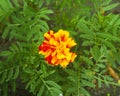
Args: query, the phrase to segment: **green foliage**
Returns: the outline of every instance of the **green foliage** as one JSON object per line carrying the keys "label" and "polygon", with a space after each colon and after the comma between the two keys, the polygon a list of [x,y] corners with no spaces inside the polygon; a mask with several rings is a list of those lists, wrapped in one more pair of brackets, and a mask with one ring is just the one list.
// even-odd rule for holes
{"label": "green foliage", "polygon": [[[92,96],[91,91],[92,90],[97,88],[101,88],[103,85],[108,86],[112,85],[115,87],[120,85],[115,82],[119,80],[109,73],[108,67],[113,68],[115,71],[114,75],[120,72],[120,32],[120,15],[111,13],[111,10],[119,5],[119,3],[111,4],[112,0],[0,0],[0,29],[1,41],[6,42],[5,46],[0,47],[0,96],[11,96],[7,93],[12,92],[15,96],[16,92],[16,89],[19,84],[25,84],[24,89],[28,90],[32,96],[59,96],[61,93],[64,96]],[[77,58],[73,63],[69,64],[67,68],[63,69],[59,67],[53,67],[46,63],[43,56],[38,53],[38,47],[43,41],[44,33],[51,29],[56,30],[61,29],[61,28],[69,31],[77,43],[76,47],[72,49],[77,53]]]}

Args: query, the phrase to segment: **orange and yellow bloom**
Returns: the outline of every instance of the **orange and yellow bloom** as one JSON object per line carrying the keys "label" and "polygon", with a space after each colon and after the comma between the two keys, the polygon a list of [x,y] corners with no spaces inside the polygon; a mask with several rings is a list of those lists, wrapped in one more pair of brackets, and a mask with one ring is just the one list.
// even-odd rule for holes
{"label": "orange and yellow bloom", "polygon": [[69,37],[69,33],[68,31],[60,30],[58,32],[54,33],[54,31],[50,31],[44,34],[44,39],[45,39],[41,45],[39,47],[39,54],[41,54],[45,56],[45,60],[50,64],[54,66],[56,66],[60,64],[64,69],[70,62],[73,62],[77,55],[75,54],[77,53],[70,52],[70,48],[76,45],[76,44],[73,39]]}

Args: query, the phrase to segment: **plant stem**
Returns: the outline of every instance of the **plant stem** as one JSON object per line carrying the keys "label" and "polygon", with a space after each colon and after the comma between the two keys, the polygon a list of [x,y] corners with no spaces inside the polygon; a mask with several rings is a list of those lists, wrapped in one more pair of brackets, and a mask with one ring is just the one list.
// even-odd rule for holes
{"label": "plant stem", "polygon": [[80,96],[79,92],[80,94],[80,92],[79,88],[80,90],[80,69],[78,67],[78,96]]}

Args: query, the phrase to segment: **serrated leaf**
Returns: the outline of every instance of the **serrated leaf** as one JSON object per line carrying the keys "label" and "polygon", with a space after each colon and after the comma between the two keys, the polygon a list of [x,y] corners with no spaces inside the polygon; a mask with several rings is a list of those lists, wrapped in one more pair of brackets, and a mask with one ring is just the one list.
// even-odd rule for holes
{"label": "serrated leaf", "polygon": [[60,93],[62,93],[61,90],[58,89],[54,87],[52,87],[51,86],[50,91],[52,91],[52,96],[54,93],[54,96],[59,96]]}
{"label": "serrated leaf", "polygon": [[80,37],[93,41],[95,39],[93,35],[89,34],[81,34]]}
{"label": "serrated leaf", "polygon": [[83,41],[82,45],[85,46],[89,46],[95,44],[95,42],[93,41]]}
{"label": "serrated leaf", "polygon": [[114,15],[110,22],[109,21],[109,25],[112,25],[118,20],[119,16],[120,15]]}
{"label": "serrated leaf", "polygon": [[11,83],[12,87],[11,85],[12,89],[13,90],[11,91],[16,92],[16,83],[17,82],[13,81]]}
{"label": "serrated leaf", "polygon": [[47,75],[48,76],[56,72],[54,71],[56,70],[54,70],[50,71]]}
{"label": "serrated leaf", "polygon": [[40,9],[43,5],[44,3],[44,0],[40,0],[38,5]]}
{"label": "serrated leaf", "polygon": [[49,10],[45,8],[41,9],[38,13],[39,14],[52,14],[54,12],[51,10]]}
{"label": "serrated leaf", "polygon": [[38,80],[32,80],[32,82],[30,82],[30,92],[31,92],[35,93],[37,90],[37,93],[41,85],[42,86],[43,85],[41,79],[41,78],[36,79]]}
{"label": "serrated leaf", "polygon": [[13,79],[16,79],[18,77],[19,73],[19,67],[16,67],[15,70],[13,77]]}
{"label": "serrated leaf", "polygon": [[13,52],[19,52],[19,47],[18,49],[17,45],[13,44],[10,46],[10,50]]}
{"label": "serrated leaf", "polygon": [[47,15],[43,14],[39,14],[41,15],[37,15],[38,17],[43,19],[50,20],[50,19]]}
{"label": "serrated leaf", "polygon": [[88,64],[93,65],[93,62],[88,58],[84,56],[82,56],[82,59]]}
{"label": "serrated leaf", "polygon": [[7,27],[6,27],[3,32],[2,34],[2,38],[5,39],[9,33],[9,30],[11,30]]}
{"label": "serrated leaf", "polygon": [[14,3],[16,7],[19,7],[18,0],[13,0]]}
{"label": "serrated leaf", "polygon": [[112,4],[102,8],[104,9],[102,10],[106,11],[110,10],[118,6],[120,3],[114,3],[116,4]]}
{"label": "serrated leaf", "polygon": [[89,92],[85,89],[84,88],[80,88],[80,93],[79,94],[83,95],[83,94],[87,96],[90,96]]}
{"label": "serrated leaf", "polygon": [[105,68],[107,67],[103,64],[99,64],[101,63],[97,64],[98,67],[101,68]]}
{"label": "serrated leaf", "polygon": [[39,93],[38,91],[37,96],[43,96],[44,93],[43,93],[45,90],[45,86],[43,84],[40,88]]}
{"label": "serrated leaf", "polygon": [[9,9],[13,9],[13,7],[10,1],[11,0],[4,0],[6,3],[7,8],[9,6],[8,10]]}
{"label": "serrated leaf", "polygon": [[8,76],[6,80],[7,82],[12,78],[13,74],[13,69],[12,69],[8,71]]}
{"label": "serrated leaf", "polygon": [[118,25],[120,25],[120,18],[115,22],[115,26]]}
{"label": "serrated leaf", "polygon": [[86,24],[84,24],[84,21],[82,19],[78,21],[77,28],[82,32],[88,35],[92,35],[90,36],[94,37],[94,33],[90,30]]}
{"label": "serrated leaf", "polygon": [[49,86],[53,86],[58,89],[61,89],[61,86],[60,86],[56,83],[53,81],[47,80],[49,81],[45,81]]}
{"label": "serrated leaf", "polygon": [[4,8],[4,11],[11,11],[9,10],[13,9],[13,7],[10,1],[8,0],[1,0],[0,2],[0,6],[1,6],[3,10]]}
{"label": "serrated leaf", "polygon": [[107,59],[103,59],[99,60],[99,62],[104,63],[108,61]]}
{"label": "serrated leaf", "polygon": [[93,47],[93,49],[92,47],[90,51],[93,57],[96,61],[98,60],[101,54],[100,53],[100,49],[96,46]]}
{"label": "serrated leaf", "polygon": [[108,47],[112,49],[110,50],[116,51],[116,50],[115,46],[112,44],[113,43],[109,41],[98,37],[97,39],[101,41],[101,43],[106,45]]}
{"label": "serrated leaf", "polygon": [[4,83],[4,82],[7,77],[7,71],[4,71],[2,75],[2,78],[0,80],[0,84]]}
{"label": "serrated leaf", "polygon": [[[47,22],[43,21],[44,20],[39,20],[40,24],[42,27],[39,28],[43,28],[44,26],[44,29],[49,30],[49,26],[48,26]],[[43,32],[44,32],[44,31],[43,30]]]}
{"label": "serrated leaf", "polygon": [[4,88],[3,92],[3,96],[8,96],[8,83],[4,83],[3,86],[3,90]]}
{"label": "serrated leaf", "polygon": [[112,0],[105,0],[102,5],[104,5],[102,6],[106,5],[110,4]]}
{"label": "serrated leaf", "polygon": [[81,83],[83,86],[91,87],[95,87],[95,84],[91,82],[86,80],[82,80]]}
{"label": "serrated leaf", "polygon": [[110,34],[102,33],[97,33],[96,35],[100,37],[104,38],[108,40],[112,40],[115,41],[120,42],[120,38],[117,37]]}
{"label": "serrated leaf", "polygon": [[8,51],[2,51],[0,54],[0,56],[11,56],[12,52]]}

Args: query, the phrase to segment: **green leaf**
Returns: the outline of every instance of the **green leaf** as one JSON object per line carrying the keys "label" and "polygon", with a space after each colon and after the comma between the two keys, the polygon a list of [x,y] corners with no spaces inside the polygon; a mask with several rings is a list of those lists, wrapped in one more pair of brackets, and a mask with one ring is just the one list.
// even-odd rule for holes
{"label": "green leaf", "polygon": [[[73,93],[77,91],[76,87],[72,87],[74,86],[71,87],[67,89],[67,93]],[[68,94],[68,96],[69,96],[69,95]]]}
{"label": "green leaf", "polygon": [[49,10],[45,8],[41,9],[39,13],[42,14],[50,14],[54,12],[51,10]]}
{"label": "green leaf", "polygon": [[3,86],[3,90],[4,88],[3,92],[3,96],[8,96],[8,83],[4,83]]}
{"label": "green leaf", "polygon": [[114,45],[113,46],[112,42],[109,41],[98,37],[97,39],[101,41],[101,44],[104,44],[108,47],[112,49],[110,50],[116,51],[116,49]]}
{"label": "green leaf", "polygon": [[43,84],[40,88],[39,93],[38,91],[37,96],[43,96],[44,93],[43,93],[45,90],[45,86]]}
{"label": "green leaf", "polygon": [[117,37],[110,34],[104,33],[96,33],[96,35],[102,38],[104,38],[108,40],[112,40],[118,42],[120,42],[120,38]]}
{"label": "green leaf", "polygon": [[56,83],[53,81],[47,80],[49,81],[45,81],[48,85],[53,86],[58,89],[61,89],[61,86],[60,86]]}
{"label": "green leaf", "polygon": [[10,51],[2,51],[0,54],[0,56],[6,56],[4,57],[8,56],[11,56],[12,52]]}
{"label": "green leaf", "polygon": [[[44,20],[39,20],[41,26],[40,27],[40,28],[44,28],[45,30],[45,32],[49,30],[49,26],[48,26],[47,22],[43,21]],[[44,31],[43,30],[43,32],[44,32]]]}
{"label": "green leaf", "polygon": [[101,54],[100,53],[100,49],[96,46],[93,47],[93,49],[92,47],[90,51],[93,57],[96,61],[98,60]]}
{"label": "green leaf", "polygon": [[11,85],[12,85],[11,88],[12,86],[12,91],[15,92],[16,92],[16,90],[17,86],[15,80],[12,80]]}
{"label": "green leaf", "polygon": [[110,4],[112,0],[104,0],[103,4],[102,5],[102,6]]}
{"label": "green leaf", "polygon": [[50,90],[51,91],[53,96],[59,96],[60,93],[62,93],[61,90],[58,89],[54,87],[51,87]]}
{"label": "green leaf", "polygon": [[84,56],[82,56],[82,59],[88,64],[93,65],[93,62],[88,58]]}
{"label": "green leaf", "polygon": [[114,26],[120,25],[120,18],[118,19],[117,20],[114,25],[116,25]]}
{"label": "green leaf", "polygon": [[[42,81],[40,77],[38,79],[30,79],[30,81],[28,82],[26,88],[30,87],[30,92],[34,93],[34,94],[36,94],[36,92],[39,92],[40,88],[44,83]],[[36,75],[35,75],[36,76]],[[35,78],[36,78],[36,77]]]}
{"label": "green leaf", "polygon": [[88,33],[89,34],[85,33],[87,34],[81,34],[80,37],[90,40],[91,40],[91,42],[96,38],[92,35]]}
{"label": "green leaf", "polygon": [[85,40],[87,41],[83,41],[82,45],[85,46],[89,46],[95,44],[95,42],[93,41],[89,41]]}
{"label": "green leaf", "polygon": [[13,0],[14,3],[16,7],[20,7],[19,6],[18,0]]}
{"label": "green leaf", "polygon": [[9,27],[6,27],[3,32],[2,34],[2,38],[5,39],[9,33],[10,30]]}
{"label": "green leaf", "polygon": [[109,25],[114,25],[112,24],[116,23],[117,19],[118,21],[119,15],[114,15],[110,22],[109,21]]}
{"label": "green leaf", "polygon": [[114,3],[116,4],[112,4],[102,8],[104,9],[102,10],[106,11],[110,10],[118,6],[120,3]]}
{"label": "green leaf", "polygon": [[94,89],[95,85],[95,84],[91,82],[86,80],[82,80],[81,82],[82,86],[86,87],[84,86],[89,87],[93,87]]}
{"label": "green leaf", "polygon": [[90,29],[85,23],[85,20],[83,18],[79,20],[77,26],[76,27],[82,32],[88,35],[92,35],[90,36],[94,37],[94,34]]}
{"label": "green leaf", "polygon": [[0,80],[0,84],[4,83],[4,82],[7,77],[7,71],[4,71],[2,75],[2,78]]}
{"label": "green leaf", "polygon": [[101,68],[105,68],[107,67],[103,64],[99,64],[101,63],[97,64],[98,67]]}
{"label": "green leaf", "polygon": [[[98,86],[100,89],[102,85],[102,81],[100,80],[98,80]],[[100,77],[101,76],[97,77],[100,78]]]}
{"label": "green leaf", "polygon": [[11,3],[10,0],[1,0],[0,3],[0,5],[2,8],[3,9],[6,11],[8,11],[12,9],[13,8]]}
{"label": "green leaf", "polygon": [[80,89],[80,93],[81,95],[90,96],[89,92],[84,88],[81,87]]}
{"label": "green leaf", "polygon": [[8,76],[6,80],[7,82],[12,78],[13,74],[13,69],[12,69],[8,71]]}
{"label": "green leaf", "polygon": [[55,73],[55,70],[51,70],[53,71],[48,72],[47,76],[51,75],[51,74]]}
{"label": "green leaf", "polygon": [[18,77],[19,73],[19,67],[16,67],[15,70],[13,77],[13,79],[16,79]]}
{"label": "green leaf", "polygon": [[39,14],[41,15],[37,15],[36,17],[39,16],[38,17],[43,19],[50,20],[50,18],[48,16],[44,14]]}

